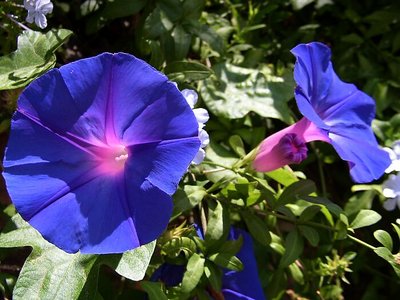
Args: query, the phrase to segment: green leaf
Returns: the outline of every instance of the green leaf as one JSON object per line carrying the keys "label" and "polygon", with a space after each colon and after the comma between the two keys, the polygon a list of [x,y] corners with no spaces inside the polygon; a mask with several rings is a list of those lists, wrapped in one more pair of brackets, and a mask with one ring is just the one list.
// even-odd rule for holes
{"label": "green leaf", "polygon": [[219,242],[224,239],[227,235],[229,230],[229,217],[226,210],[219,201],[214,202],[209,202],[209,204],[207,230],[205,234],[205,241],[208,249],[214,246]]}
{"label": "green leaf", "polygon": [[162,285],[161,283],[156,282],[142,281],[140,284],[140,285],[149,296],[149,300],[168,300],[168,299],[163,290]]}
{"label": "green leaf", "polygon": [[68,38],[72,33],[71,31],[64,29],[60,29],[58,30],[51,30],[45,34],[35,31],[28,30],[23,32],[18,38],[17,45],[17,50],[9,55],[0,57],[0,90],[15,89],[25,86],[30,82],[53,67],[54,67],[56,60],[54,53]]}
{"label": "green leaf", "polygon": [[149,263],[153,253],[156,245],[156,241],[154,241],[133,250],[127,251],[122,254],[108,255],[100,256],[100,259],[104,259],[104,264],[106,264],[112,268],[120,275],[124,277],[134,281],[138,281],[144,278]]}
{"label": "green leaf", "polygon": [[187,237],[179,237],[168,240],[165,244],[162,245],[161,250],[168,256],[173,258],[179,256],[182,250],[184,252],[185,256],[189,257],[190,256],[194,253],[196,252],[197,246],[195,242],[191,238]]}
{"label": "green leaf", "polygon": [[284,186],[288,186],[300,180],[294,175],[293,171],[292,171],[287,168],[282,168],[269,172],[267,172],[266,175],[270,178],[283,185]]}
{"label": "green leaf", "polygon": [[174,60],[180,60],[184,59],[187,55],[191,44],[191,38],[192,38],[190,34],[186,32],[182,26],[178,25],[173,30],[171,35],[172,35],[175,44],[174,45],[175,50],[174,53]]}
{"label": "green leaf", "polygon": [[185,61],[179,61],[175,62],[169,63],[166,67],[164,71],[171,81],[196,81],[205,79],[212,75],[213,71],[204,65],[200,63],[192,61],[191,62]]}
{"label": "green leaf", "polygon": [[238,253],[241,248],[243,243],[243,238],[241,234],[238,239],[225,241],[222,245],[219,250],[220,253],[228,253],[234,255]]}
{"label": "green leaf", "polygon": [[234,135],[229,138],[229,143],[233,151],[240,157],[244,157],[246,154],[244,149],[244,145],[242,140],[240,136],[238,135]]}
{"label": "green leaf", "polygon": [[238,174],[228,169],[231,167],[239,160],[235,155],[235,154],[227,150],[222,146],[216,143],[211,140],[209,145],[206,148],[206,160],[217,163],[220,165],[226,166],[226,171],[222,168],[217,167],[213,166],[208,166],[207,163],[203,163],[205,170],[210,170],[221,169],[221,171],[217,171],[205,174],[208,177],[206,178],[215,183],[221,180],[232,181],[238,176]]}
{"label": "green leaf", "polygon": [[190,258],[188,261],[187,267],[182,280],[182,285],[181,289],[183,293],[189,293],[196,287],[202,276],[204,271],[204,267],[205,259],[196,253],[194,253]]}
{"label": "green leaf", "polygon": [[395,257],[388,248],[384,247],[379,247],[373,250],[379,256],[388,262],[393,268],[398,277],[400,278],[400,268],[399,259],[399,255],[398,253]]}
{"label": "green leaf", "polygon": [[235,256],[228,253],[215,253],[208,256],[209,260],[224,268],[226,268],[230,270],[239,271],[243,270],[243,265],[241,261]]}
{"label": "green leaf", "polygon": [[304,285],[304,275],[300,268],[296,263],[293,263],[288,266],[289,270],[294,280],[301,285]]}
{"label": "green leaf", "polygon": [[211,286],[214,290],[218,292],[221,290],[222,284],[222,272],[221,268],[220,268],[213,263],[207,260],[206,259],[205,264],[204,273],[206,276]]}
{"label": "green leaf", "polygon": [[302,196],[302,199],[315,204],[319,204],[324,206],[325,207],[337,217],[339,218],[343,211],[341,207],[327,199],[322,197],[306,196]]}
{"label": "green leaf", "polygon": [[133,1],[129,0],[115,0],[111,1],[104,1],[104,6],[91,15],[87,22],[87,26],[86,29],[87,33],[93,33],[97,31],[107,23],[105,22],[115,19],[133,15],[139,12],[146,4],[148,0],[137,0]]}
{"label": "green leaf", "polygon": [[300,225],[299,228],[300,231],[304,237],[308,240],[311,245],[315,247],[318,246],[319,240],[319,236],[318,231],[313,228],[309,226]]}
{"label": "green leaf", "polygon": [[210,47],[215,51],[221,55],[224,51],[224,43],[222,39],[214,30],[214,29],[204,24],[202,24],[197,21],[192,21],[187,25],[188,31],[197,36],[202,40],[209,44]]}
{"label": "green leaf", "polygon": [[[79,299],[87,299],[86,295],[96,295],[97,284],[86,284],[86,281],[98,278],[96,274],[100,264],[106,264],[116,269],[117,272],[127,278],[134,280],[139,280],[143,279],[153,251],[155,246],[155,242],[143,246],[120,255],[87,255],[78,253],[74,254],[68,254],[47,241],[32,227],[17,214],[11,219],[17,228],[11,231],[0,235],[0,247],[8,248],[29,246],[33,248],[31,253],[26,260],[18,278],[14,291],[14,299]],[[85,295],[81,295],[82,291]]]}
{"label": "green leaf", "polygon": [[297,259],[298,259],[301,254],[303,251],[304,246],[304,242],[302,237],[297,230],[292,230],[287,236],[285,242],[285,250],[284,254],[281,259],[279,266],[279,268],[284,268],[288,266],[292,263]]}
{"label": "green leaf", "polygon": [[316,187],[314,182],[310,180],[302,180],[294,183],[289,186],[283,191],[281,195],[276,202],[275,207],[278,207],[283,206],[290,203],[293,203],[300,199],[303,199],[303,197],[315,192],[316,191]]}
{"label": "green leaf", "polygon": [[374,233],[374,237],[385,247],[390,251],[392,251],[393,247],[393,242],[391,237],[389,233],[383,230],[376,230]]}
{"label": "green leaf", "polygon": [[399,239],[400,239],[400,228],[398,224],[392,223],[391,223],[393,227],[396,232]]}
{"label": "green leaf", "polygon": [[355,229],[372,225],[378,222],[382,217],[376,212],[372,210],[369,210],[363,209],[356,215],[355,219],[351,222],[350,227],[354,229]]}
{"label": "green leaf", "polygon": [[258,217],[247,211],[242,211],[241,214],[246,224],[251,235],[260,243],[265,246],[268,246],[271,241],[271,237],[267,224],[264,222]]}
{"label": "green leaf", "polygon": [[226,63],[220,63],[212,67],[216,74],[216,78],[210,78],[202,82],[200,91],[203,99],[211,112],[217,116],[232,119],[242,118],[247,114],[252,111],[263,117],[274,118],[279,119],[287,123],[293,122],[287,103],[293,96],[292,92],[294,84],[290,81],[283,78],[272,75],[270,69],[265,65],[260,69],[249,69],[236,66]]}
{"label": "green leaf", "polygon": [[185,185],[183,189],[178,189],[174,196],[173,195],[174,201],[174,206],[173,213],[171,219],[173,219],[177,217],[186,211],[198,205],[207,194],[207,193],[204,187],[200,186]]}
{"label": "green leaf", "polygon": [[146,4],[148,0],[137,0],[133,1],[129,0],[115,0],[111,1],[105,1],[106,4],[100,14],[100,17],[110,20],[127,16],[133,15],[139,12]]}
{"label": "green leaf", "polygon": [[301,214],[299,218],[299,220],[305,222],[303,221],[308,221],[312,219],[317,213],[321,211],[321,207],[316,205],[313,205],[306,207],[302,213]]}

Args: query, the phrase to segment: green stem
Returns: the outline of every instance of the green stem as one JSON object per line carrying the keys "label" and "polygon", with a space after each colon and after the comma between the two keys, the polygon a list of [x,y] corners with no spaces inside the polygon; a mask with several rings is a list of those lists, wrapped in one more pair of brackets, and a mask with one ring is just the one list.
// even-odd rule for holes
{"label": "green stem", "polygon": [[256,210],[257,213],[265,215],[272,215],[279,219],[284,220],[290,222],[294,224],[301,225],[307,225],[320,228],[325,229],[332,231],[338,231],[338,230],[329,226],[322,224],[310,221],[303,221],[296,219],[291,218],[271,211],[272,212],[265,212],[258,210]]}
{"label": "green stem", "polygon": [[349,234],[347,234],[348,237],[354,241],[372,250],[376,250],[377,248],[357,238]]}
{"label": "green stem", "polygon": [[318,170],[320,178],[322,191],[322,195],[325,199],[327,197],[327,193],[326,182],[324,173],[322,165],[321,158],[319,151],[315,146],[316,145],[312,144],[312,147],[316,155],[317,161]]}
{"label": "green stem", "polygon": [[209,161],[203,161],[202,164],[205,164],[213,166],[217,166],[225,169],[228,170],[235,171],[232,168],[221,164]]}

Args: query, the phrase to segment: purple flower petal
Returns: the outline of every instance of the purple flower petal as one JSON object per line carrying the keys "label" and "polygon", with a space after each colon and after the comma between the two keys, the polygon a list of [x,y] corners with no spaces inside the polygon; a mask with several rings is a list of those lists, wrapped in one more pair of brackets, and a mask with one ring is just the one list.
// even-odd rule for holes
{"label": "purple flower petal", "polygon": [[[330,49],[323,44],[314,42],[309,44],[301,44],[292,49],[292,53],[297,57],[294,72],[294,77],[297,84],[295,91],[295,97],[300,112],[320,130],[328,134],[328,138],[318,139],[331,143],[342,159],[349,162],[351,176],[355,182],[369,182],[380,177],[391,162],[388,154],[379,147],[371,128],[371,123],[375,116],[375,101],[352,84],[342,82],[335,73],[332,66]],[[256,170],[263,171],[270,171],[289,163],[296,163],[301,157],[299,156],[293,159],[282,154],[288,152],[288,146],[284,149],[279,148],[279,143],[285,134],[297,133],[293,125],[263,140],[253,164]]]}
{"label": "purple flower petal", "polygon": [[129,147],[129,150],[132,154],[132,158],[127,161],[126,166],[130,173],[133,180],[137,180],[143,182],[147,181],[169,195],[173,194],[182,175],[187,169],[195,154],[193,154],[192,149],[199,146],[197,136],[183,140],[168,141],[163,141],[159,143],[136,145]]}
{"label": "purple flower petal", "polygon": [[337,124],[332,129],[329,135],[331,139],[331,143],[339,155],[342,159],[349,162],[350,173],[354,181],[361,183],[368,182],[380,178],[390,163],[390,159],[388,160],[388,153],[381,148],[377,147],[377,143],[371,129],[365,125],[357,124],[352,125],[342,124]]}
{"label": "purple flower petal", "polygon": [[183,96],[172,83],[168,82],[166,77],[142,61],[128,54],[112,54],[106,53],[93,58],[81,60],[49,72],[33,82],[26,88],[19,99],[18,110],[13,118],[10,138],[4,163],[7,187],[18,212],[48,240],[68,252],[101,253],[117,253],[132,249],[156,239],[165,228],[168,223],[172,208],[171,194],[175,192],[177,184],[199,149],[198,125],[193,112]]}
{"label": "purple flower petal", "polygon": [[242,271],[238,272],[234,271],[225,271],[222,282],[222,291],[226,300],[247,299],[261,300],[265,298],[259,278],[257,269],[257,265],[254,254],[252,239],[248,233],[240,229],[232,228],[230,232],[230,239],[234,240],[238,239],[240,235],[243,237],[243,242],[242,247],[237,256],[242,262],[244,267]]}
{"label": "purple flower petal", "polygon": [[260,145],[253,163],[254,169],[261,172],[268,172],[293,163],[298,163],[301,161],[294,161],[292,156],[288,156],[287,150],[282,143],[282,140],[287,136],[292,134],[305,143],[310,141],[321,140],[326,142],[330,142],[327,132],[316,127],[314,123],[303,117],[300,121],[266,138]]}

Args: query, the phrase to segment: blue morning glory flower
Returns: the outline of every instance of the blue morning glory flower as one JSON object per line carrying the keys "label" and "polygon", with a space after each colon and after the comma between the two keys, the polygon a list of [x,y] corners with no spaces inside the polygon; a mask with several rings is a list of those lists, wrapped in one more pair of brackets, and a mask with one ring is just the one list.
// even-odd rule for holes
{"label": "blue morning glory flower", "polygon": [[[237,256],[243,264],[243,271],[234,271],[226,269],[223,270],[221,294],[222,293],[225,300],[237,300],[241,299],[254,300],[261,300],[266,299],[264,295],[258,274],[256,261],[254,255],[253,245],[251,237],[246,231],[235,228],[231,228],[228,239],[231,240],[237,240],[241,235],[243,238],[243,242],[242,247],[238,253]],[[154,272],[151,278],[152,281],[161,281],[168,287],[176,286],[182,281],[185,267],[181,265],[173,265],[169,263],[165,263]],[[197,232],[201,239],[203,235],[200,228],[197,226]]]}
{"label": "blue morning glory flower", "polygon": [[374,100],[351,84],[341,81],[334,71],[330,60],[331,56],[330,48],[320,43],[315,42],[307,44],[301,44],[292,49],[292,53],[296,56],[296,62],[294,70],[294,77],[297,84],[295,91],[295,97],[298,107],[304,118],[295,124],[265,139],[261,144],[253,164],[254,168],[259,171],[270,171],[291,163],[299,163],[307,156],[305,143],[317,140],[325,141],[331,144],[342,159],[349,163],[350,173],[355,182],[369,182],[380,177],[391,162],[388,153],[379,147],[371,128],[371,123],[375,115],[375,104]]}
{"label": "blue morning glory flower", "polygon": [[95,57],[80,60],[50,71],[33,82],[23,91],[18,102],[18,108],[12,119],[11,131],[4,162],[7,189],[18,212],[49,241],[67,252],[98,253],[120,253],[147,243],[157,238],[167,226],[172,209],[171,195],[175,192],[178,183],[200,148],[197,120],[191,108],[177,87],[162,74],[143,61],[131,55],[122,53],[115,54],[105,53]]}

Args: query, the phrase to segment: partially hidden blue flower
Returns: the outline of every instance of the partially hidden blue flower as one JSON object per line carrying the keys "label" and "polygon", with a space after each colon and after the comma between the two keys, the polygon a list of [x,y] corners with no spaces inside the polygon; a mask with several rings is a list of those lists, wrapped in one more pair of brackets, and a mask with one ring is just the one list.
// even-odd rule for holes
{"label": "partially hidden blue flower", "polygon": [[203,108],[193,108],[197,102],[198,98],[198,94],[193,90],[187,89],[180,91],[185,98],[192,109],[198,122],[198,135],[201,142],[201,146],[198,152],[192,162],[194,164],[199,164],[203,161],[205,157],[205,153],[204,149],[210,142],[208,133],[204,129],[205,124],[209,119],[209,115],[207,110]]}
{"label": "partially hidden blue flower", "polygon": [[300,111],[304,117],[296,123],[270,136],[261,143],[253,163],[254,170],[266,172],[274,170],[288,164],[299,163],[307,157],[306,143],[317,140],[330,143],[342,159],[348,162],[352,179],[356,182],[369,182],[379,178],[390,164],[390,159],[388,153],[380,148],[371,129],[371,123],[375,115],[375,104],[374,100],[351,84],[341,81],[334,71],[330,60],[331,56],[330,48],[320,43],[315,42],[307,44],[301,44],[292,49],[292,53],[297,57],[294,70],[294,77],[297,84],[295,91],[295,98]]}
{"label": "partially hidden blue flower", "polygon": [[391,160],[391,164],[389,166],[385,171],[386,173],[390,173],[396,171],[396,172],[400,172],[400,140],[398,140],[393,143],[389,149],[388,147],[382,148],[386,151],[387,151]]}
{"label": "partially hidden blue flower", "polygon": [[400,175],[399,173],[395,175],[393,174],[389,175],[388,179],[387,180],[383,182],[382,189],[383,195],[388,199],[383,203],[383,207],[387,210],[391,211],[395,209],[396,205],[400,210]]}
{"label": "partially hidden blue flower", "polygon": [[[253,245],[251,237],[246,231],[235,228],[231,228],[228,239],[231,240],[237,240],[241,235],[243,238],[243,242],[242,247],[238,253],[237,256],[243,264],[243,271],[234,271],[223,268],[222,285],[221,292],[223,295],[225,300],[238,300],[242,299],[253,300],[264,300],[265,298],[259,278],[257,268],[257,264],[254,255]],[[185,267],[181,265],[174,265],[167,263],[165,263],[153,273],[151,280],[156,281],[162,281],[165,285],[169,287],[178,285],[182,280],[185,269]],[[202,232],[199,228],[197,232],[200,237],[203,238]]]}
{"label": "partially hidden blue flower", "polygon": [[167,226],[172,210],[172,195],[176,190],[178,183],[199,150],[198,123],[190,106],[177,88],[162,74],[143,61],[131,55],[122,53],[115,54],[105,53],[95,57],[80,60],[50,71],[31,83],[20,96],[17,110],[12,119],[11,130],[4,162],[6,186],[17,211],[50,242],[69,253],[80,251],[84,253],[120,253],[147,243],[157,238]]}
{"label": "partially hidden blue flower", "polygon": [[34,22],[39,28],[43,29],[48,26],[47,25],[47,20],[45,15],[51,13],[53,9],[53,5],[51,1],[49,0],[24,0],[24,6],[28,13],[26,20],[29,24]]}

